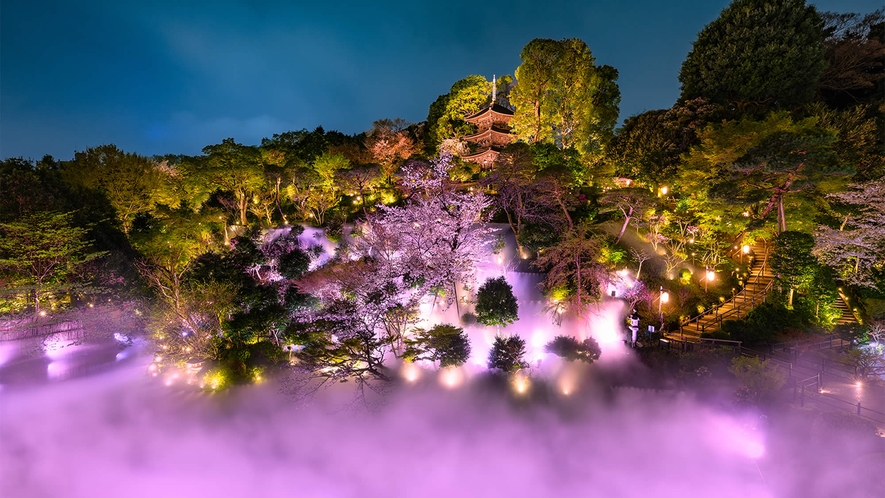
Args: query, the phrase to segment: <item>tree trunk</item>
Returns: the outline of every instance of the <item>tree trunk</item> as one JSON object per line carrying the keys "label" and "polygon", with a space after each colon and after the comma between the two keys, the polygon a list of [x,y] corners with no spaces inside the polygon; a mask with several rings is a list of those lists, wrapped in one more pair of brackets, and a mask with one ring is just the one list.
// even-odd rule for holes
{"label": "tree trunk", "polygon": [[457,288],[457,283],[453,283],[453,287],[454,297],[456,307],[456,311],[460,320],[461,315],[460,310],[458,295]]}
{"label": "tree trunk", "polygon": [[248,202],[244,192],[238,196],[239,205],[240,225],[246,226],[247,222],[247,218],[246,218],[248,206]]}
{"label": "tree trunk", "polygon": [[784,208],[783,203],[783,194],[778,195],[778,232],[782,233],[786,231],[786,225]]}
{"label": "tree trunk", "polygon": [[618,243],[621,239],[625,232],[632,217],[633,208],[630,207],[629,211],[625,213],[625,219],[621,229],[615,242]]}
{"label": "tree trunk", "polygon": [[580,258],[580,254],[578,254],[576,258],[577,278],[576,277],[577,289],[577,307],[578,315],[581,316],[582,306],[582,280]]}

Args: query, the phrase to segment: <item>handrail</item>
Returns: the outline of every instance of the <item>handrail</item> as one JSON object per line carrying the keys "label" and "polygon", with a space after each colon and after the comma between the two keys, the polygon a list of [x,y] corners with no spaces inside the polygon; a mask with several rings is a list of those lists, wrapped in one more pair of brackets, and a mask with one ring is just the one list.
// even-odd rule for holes
{"label": "handrail", "polygon": [[[764,274],[770,252],[768,245],[764,240],[763,242],[764,254],[761,267],[755,276],[754,281],[755,285],[759,283],[759,279]],[[697,322],[704,317],[714,312],[717,308],[713,307],[710,311],[705,311],[694,316],[687,318],[680,322],[680,328],[681,328],[694,322]],[[772,278],[763,290],[761,295],[766,296],[773,286],[775,280]],[[717,315],[721,323],[721,317],[726,316],[738,308],[734,308],[722,315]],[[736,302],[736,296],[734,296],[723,304],[730,302]],[[746,292],[746,287],[745,285],[741,292]],[[740,314],[739,309],[737,314]]]}

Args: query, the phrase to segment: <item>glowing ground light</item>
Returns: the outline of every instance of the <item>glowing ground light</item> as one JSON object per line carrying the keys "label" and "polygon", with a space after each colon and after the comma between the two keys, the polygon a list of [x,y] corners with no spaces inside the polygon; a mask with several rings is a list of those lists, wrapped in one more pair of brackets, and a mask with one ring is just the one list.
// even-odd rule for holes
{"label": "glowing ground light", "polygon": [[559,376],[557,380],[557,384],[560,390],[563,395],[568,396],[574,392],[575,388],[575,382],[574,375],[567,372]]}
{"label": "glowing ground light", "polygon": [[515,390],[518,394],[524,394],[529,390],[530,384],[528,377],[522,374],[518,373],[513,377],[513,386]]}
{"label": "glowing ground light", "polygon": [[413,382],[417,381],[420,377],[420,368],[413,363],[405,363],[401,371],[403,378],[409,382]]}
{"label": "glowing ground light", "polygon": [[463,372],[458,367],[447,367],[440,372],[440,381],[446,388],[453,388],[457,387],[463,383]]}

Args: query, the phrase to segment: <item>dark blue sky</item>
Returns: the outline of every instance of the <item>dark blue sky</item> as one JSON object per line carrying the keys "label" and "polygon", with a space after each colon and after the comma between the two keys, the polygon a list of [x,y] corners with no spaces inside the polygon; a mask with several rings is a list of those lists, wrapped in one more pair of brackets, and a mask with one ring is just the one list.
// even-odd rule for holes
{"label": "dark blue sky", "polygon": [[[578,37],[586,41],[600,64],[610,64],[620,70],[621,117],[672,105],[679,93],[678,70],[699,30],[716,17],[729,0],[516,0],[493,2],[465,1],[309,1],[145,1],[140,4],[110,0],[79,1],[3,0],[0,6],[0,157],[53,155],[68,160],[76,150],[107,143],[147,155],[170,153],[196,154],[205,146],[231,136],[240,142],[255,144],[274,133],[320,125],[347,133],[365,131],[374,119],[399,117],[422,122],[432,101],[458,79],[470,74],[512,74],[519,62],[519,51],[530,39]],[[881,5],[881,0],[819,0],[812,2],[822,10],[868,13]]]}

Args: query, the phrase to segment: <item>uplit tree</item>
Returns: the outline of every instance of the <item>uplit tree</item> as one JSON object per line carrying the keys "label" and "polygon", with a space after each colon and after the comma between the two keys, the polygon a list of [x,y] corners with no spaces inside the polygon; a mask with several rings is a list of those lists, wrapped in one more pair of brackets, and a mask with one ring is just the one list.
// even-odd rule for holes
{"label": "uplit tree", "polygon": [[112,144],[90,148],[81,152],[76,152],[73,161],[63,163],[62,177],[67,183],[82,188],[97,189],[105,195],[116,212],[116,216],[121,223],[125,232],[129,231],[136,215],[151,211],[155,205],[157,192],[160,187],[161,175],[150,159],[131,153],[125,153]]}
{"label": "uplit tree", "polygon": [[708,103],[703,97],[691,100],[679,102],[669,109],[649,111],[628,118],[617,132],[606,152],[606,159],[614,164],[616,174],[640,182],[653,186],[665,186],[675,177],[681,162],[681,155],[689,151],[698,141],[697,132],[705,126],[717,112],[718,106]]}
{"label": "uplit tree", "polygon": [[524,360],[526,352],[525,345],[525,340],[516,335],[506,336],[496,336],[495,340],[489,353],[487,364],[489,369],[496,369],[506,373],[511,373],[528,367],[528,363]]}
{"label": "uplit tree", "polygon": [[796,122],[785,112],[771,113],[763,122],[746,119],[708,126],[701,134],[701,144],[693,148],[682,172],[682,188],[689,191],[701,190],[711,200],[739,206],[743,211],[748,206],[764,203],[758,218],[764,219],[774,210],[777,214],[777,225],[779,233],[787,229],[785,199],[795,193],[812,190],[825,191],[839,186],[840,180],[845,179],[850,171],[849,167],[837,161],[831,146],[835,138],[829,130],[818,128],[816,119],[811,118]]}
{"label": "uplit tree", "polygon": [[31,291],[34,299],[35,312],[40,313],[43,296],[52,291],[62,291],[73,283],[68,280],[82,264],[103,255],[99,252],[90,252],[91,241],[87,237],[86,229],[72,225],[72,213],[46,212],[38,212],[0,225],[0,269],[4,269],[13,282],[17,281],[27,290]]}
{"label": "uplit tree", "polygon": [[491,85],[483,76],[471,75],[454,83],[448,93],[440,96],[430,107],[427,119],[427,127],[425,145],[429,154],[434,155],[440,152],[438,148],[444,140],[452,138],[460,138],[473,132],[473,127],[463,119],[479,111],[488,101],[491,90]]}
{"label": "uplit tree", "polygon": [[606,210],[616,210],[621,213],[624,219],[623,223],[616,239],[616,243],[620,241],[631,222],[641,217],[645,209],[653,203],[653,197],[648,189],[631,187],[627,187],[608,191],[600,198],[600,205]]}
{"label": "uplit tree", "polygon": [[885,180],[881,179],[871,182],[851,184],[849,191],[829,195],[830,199],[846,206],[850,209],[839,228],[833,228],[823,225],[819,226],[815,234],[814,254],[825,264],[833,268],[844,281],[861,287],[874,288],[882,284],[877,281],[876,274],[881,275],[885,269],[885,204]]}
{"label": "uplit tree", "polygon": [[374,159],[380,166],[386,180],[389,183],[401,162],[409,158],[418,148],[415,141],[408,132],[409,123],[400,118],[392,120],[386,119],[373,122],[373,128],[367,133],[366,146]]}
{"label": "uplit tree", "polygon": [[525,46],[521,53],[521,63],[515,74],[518,83],[510,94],[510,99],[516,110],[510,124],[519,138],[529,143],[551,141],[564,150],[571,147],[579,151],[582,155],[599,156],[610,138],[617,120],[620,94],[616,81],[618,76],[617,70],[609,66],[596,66],[595,60],[586,44],[578,39],[566,39],[559,41],[544,39],[535,39]]}
{"label": "uplit tree", "polygon": [[600,242],[587,225],[583,223],[565,233],[556,244],[545,249],[535,262],[536,266],[548,273],[544,281],[544,290],[549,293],[562,288],[568,293],[565,301],[580,315],[588,304],[598,301],[602,294],[601,284],[606,277],[606,270],[598,261],[601,250]]}
{"label": "uplit tree", "polygon": [[570,362],[578,360],[590,364],[597,360],[601,354],[601,350],[596,340],[591,338],[580,341],[570,336],[559,335],[545,345],[545,351],[549,353],[557,355]]}
{"label": "uplit tree", "polygon": [[451,366],[459,366],[463,364],[469,359],[471,348],[468,336],[460,327],[446,324],[439,324],[427,330],[420,329],[416,330],[411,338],[406,341],[407,345],[405,358],[410,361],[418,361],[423,360],[427,361],[438,362],[440,368]]}
{"label": "uplit tree", "polygon": [[814,245],[814,238],[809,234],[792,231],[781,232],[775,239],[773,250],[770,257],[770,265],[778,274],[778,278],[789,286],[788,306],[792,307],[794,290],[810,284],[816,269],[817,262],[812,253]]}
{"label": "uplit tree", "polygon": [[512,288],[503,276],[496,278],[490,278],[477,290],[475,311],[477,322],[489,326],[493,325],[506,326],[518,320],[518,304]]}
{"label": "uplit tree", "polygon": [[233,138],[226,138],[219,144],[206,146],[203,150],[204,156],[189,159],[181,165],[191,183],[193,192],[202,192],[203,197],[195,197],[198,204],[205,200],[215,188],[230,193],[234,196],[239,225],[248,225],[247,217],[249,206],[254,194],[264,186],[265,180],[261,159],[261,153],[257,147],[245,146],[235,142]]}
{"label": "uplit tree", "polygon": [[369,216],[362,240],[357,242],[355,250],[381,258],[428,291],[433,288],[453,291],[452,296],[458,306],[457,283],[469,283],[473,281],[476,265],[484,255],[482,249],[488,242],[489,231],[485,224],[489,200],[483,193],[457,190],[447,175],[452,165],[452,157],[444,155],[428,164],[414,162],[403,168],[403,185],[410,197],[406,205],[393,207],[383,206],[378,214]]}

